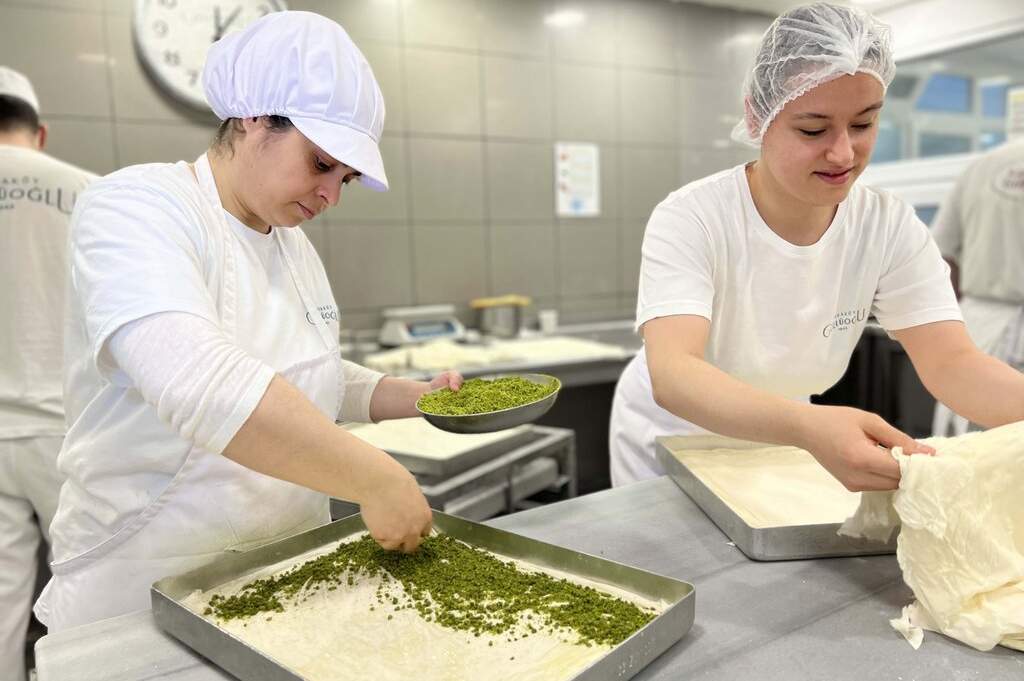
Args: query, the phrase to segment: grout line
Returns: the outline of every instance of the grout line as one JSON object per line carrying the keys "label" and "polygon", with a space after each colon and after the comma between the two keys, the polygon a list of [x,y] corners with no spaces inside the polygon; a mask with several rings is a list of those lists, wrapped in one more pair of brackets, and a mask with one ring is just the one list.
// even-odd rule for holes
{"label": "grout line", "polygon": [[[559,131],[560,115],[558,103],[558,77],[556,51],[557,33],[551,35],[547,55],[550,77],[548,85],[551,108],[551,122],[550,129],[551,139],[548,146],[548,155],[552,170],[552,203],[550,207],[552,216],[552,223],[554,283],[552,294],[555,309],[562,311],[562,276],[563,270],[561,261],[562,243],[562,235],[561,222],[557,210],[558,201],[557,186],[557,165],[555,157],[556,145],[559,139]],[[555,4],[549,4],[549,11],[555,9]]]}
{"label": "grout line", "polygon": [[[495,295],[496,291],[495,272],[495,256],[492,235],[493,226],[492,222],[490,188],[490,156],[488,146],[489,140],[488,135],[486,65],[486,59],[482,56],[478,60],[478,72],[479,88],[478,99],[480,118],[480,143],[481,175],[483,239],[484,243],[486,272],[485,277],[485,295]],[[479,46],[482,37],[481,25],[477,24],[477,41]],[[479,4],[475,1],[476,11],[476,17],[480,16]]]}
{"label": "grout line", "polygon": [[111,37],[109,23],[109,14],[106,3],[104,0],[101,15],[101,28],[106,55],[105,68],[105,74],[108,90],[111,142],[113,147],[112,154],[115,169],[122,168],[120,149],[118,139],[116,98],[114,92],[113,66]]}
{"label": "grout line", "polygon": [[418,304],[420,298],[417,282],[417,262],[415,232],[414,185],[411,137],[408,132],[410,125],[410,103],[407,85],[408,77],[406,66],[407,54],[407,47],[404,37],[405,16],[403,4],[398,0],[396,4],[396,17],[398,22],[399,84],[403,104],[402,109],[402,132],[404,152],[402,160],[405,166],[406,186],[406,205],[407,217],[406,224],[409,250],[408,257],[409,285],[408,300],[411,305]]}
{"label": "grout line", "polygon": [[0,7],[6,7],[22,9],[30,9],[44,12],[48,11],[52,11],[75,14],[83,14],[102,15],[106,10],[106,6],[104,2],[100,8],[92,8],[74,7],[46,4],[35,1],[0,0]]}

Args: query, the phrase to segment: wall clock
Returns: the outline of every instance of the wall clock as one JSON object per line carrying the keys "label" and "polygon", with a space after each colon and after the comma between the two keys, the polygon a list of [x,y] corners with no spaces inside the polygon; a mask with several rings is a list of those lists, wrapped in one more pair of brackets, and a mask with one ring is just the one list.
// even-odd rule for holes
{"label": "wall clock", "polygon": [[207,50],[211,44],[229,32],[241,29],[253,21],[269,13],[287,9],[284,0],[135,0],[133,34],[135,46],[143,66],[158,86],[178,100],[202,110],[209,110],[203,91],[201,78]]}

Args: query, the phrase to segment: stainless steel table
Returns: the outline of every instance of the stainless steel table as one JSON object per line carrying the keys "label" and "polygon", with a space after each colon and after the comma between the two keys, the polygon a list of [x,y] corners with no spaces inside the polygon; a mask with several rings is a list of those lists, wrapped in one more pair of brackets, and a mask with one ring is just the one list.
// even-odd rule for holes
{"label": "stainless steel table", "polygon": [[[669,479],[665,477],[573,499],[490,521],[496,526],[690,581],[697,586],[697,619],[689,635],[634,678],[666,681],[672,679],[787,681],[809,680],[938,681],[969,679],[992,681],[1024,679],[1024,654],[999,648],[985,654],[929,632],[921,649],[915,652],[887,623],[911,597],[893,556],[843,558],[759,564],[746,559]],[[231,678],[157,630],[148,610],[43,637],[35,647],[40,681],[139,681],[143,680],[206,681]]]}

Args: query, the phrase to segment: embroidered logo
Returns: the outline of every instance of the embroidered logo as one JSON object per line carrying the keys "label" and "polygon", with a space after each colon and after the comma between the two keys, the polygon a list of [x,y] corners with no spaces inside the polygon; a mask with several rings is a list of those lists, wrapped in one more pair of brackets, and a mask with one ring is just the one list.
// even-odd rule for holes
{"label": "embroidered logo", "polygon": [[868,313],[867,307],[859,310],[852,310],[840,312],[836,314],[832,321],[825,325],[822,331],[823,337],[828,338],[835,332],[844,331],[859,325],[866,320]]}
{"label": "embroidered logo", "polygon": [[334,304],[318,306],[317,311],[321,320],[314,319],[314,315],[307,311],[306,316],[306,320],[309,324],[314,325],[321,323],[325,324],[338,322],[339,316],[338,310]]}

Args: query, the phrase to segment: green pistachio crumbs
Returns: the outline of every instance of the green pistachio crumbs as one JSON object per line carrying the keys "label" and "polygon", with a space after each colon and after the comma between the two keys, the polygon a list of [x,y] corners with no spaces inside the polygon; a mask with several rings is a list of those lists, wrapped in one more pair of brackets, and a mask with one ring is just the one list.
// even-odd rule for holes
{"label": "green pistachio crumbs", "polygon": [[557,382],[553,380],[542,384],[533,382],[517,376],[489,380],[477,378],[465,381],[458,392],[448,388],[425,394],[417,401],[417,408],[426,413],[448,416],[470,415],[497,411],[527,404],[537,401],[553,393],[557,388]]}
{"label": "green pistachio crumbs", "polygon": [[242,619],[265,613],[283,612],[287,606],[302,602],[320,590],[331,591],[353,585],[359,576],[380,577],[374,609],[414,609],[424,620],[477,637],[483,635],[500,636],[511,642],[543,631],[579,645],[617,645],[656,617],[654,612],[588,587],[542,573],[525,571],[482,550],[470,546],[445,534],[426,538],[415,554],[385,551],[368,536],[340,545],[337,549],[273,577],[252,581],[231,597],[213,596],[203,614],[223,620]]}

